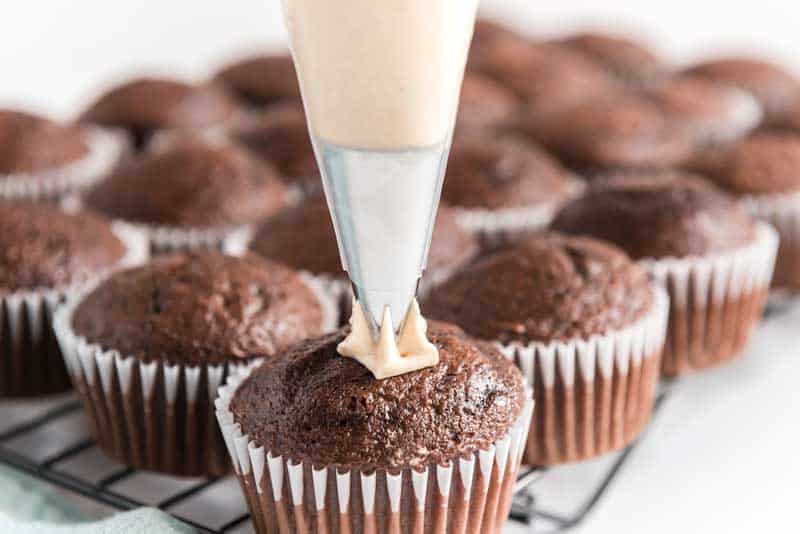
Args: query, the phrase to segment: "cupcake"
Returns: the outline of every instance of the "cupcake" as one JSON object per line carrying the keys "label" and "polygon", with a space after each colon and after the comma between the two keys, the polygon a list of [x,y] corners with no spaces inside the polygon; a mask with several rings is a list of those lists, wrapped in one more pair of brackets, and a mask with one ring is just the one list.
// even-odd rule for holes
{"label": "cupcake", "polygon": [[658,377],[667,315],[667,299],[662,290],[650,282],[646,272],[615,247],[590,239],[544,234],[487,257],[459,273],[433,291],[422,307],[431,318],[455,322],[473,337],[493,342],[507,357],[517,363],[532,387],[536,404],[524,462],[544,466],[585,459],[624,447],[637,437],[650,419]]}
{"label": "cupcake", "polygon": [[136,150],[144,149],[154,133],[165,131],[181,131],[186,130],[210,132],[235,118],[236,106],[226,93],[212,86],[195,86],[182,81],[164,78],[139,78],[115,87],[101,96],[82,114],[82,121],[127,132]]}
{"label": "cupcake", "polygon": [[637,86],[650,83],[664,76],[668,70],[666,63],[649,45],[632,37],[607,33],[589,31],[571,35],[558,39],[555,43],[585,55],[602,66],[611,74],[628,84]]}
{"label": "cupcake", "polygon": [[558,161],[538,146],[512,139],[498,139],[484,135],[457,136],[453,144],[442,193],[442,201],[458,210],[460,223],[469,231],[478,234],[486,246],[495,246],[511,240],[520,235],[546,226],[557,208],[581,191],[582,183],[561,166]]}
{"label": "cupcake", "polygon": [[53,206],[3,201],[0,205],[0,398],[38,396],[69,390],[69,379],[51,327],[52,312],[57,304],[115,269],[143,260],[146,252],[144,237],[126,228],[112,226],[110,222],[91,214],[66,214]]}
{"label": "cupcake", "polygon": [[[351,303],[350,282],[343,270],[335,234],[328,207],[323,196],[319,195],[297,206],[287,209],[263,223],[256,232],[250,244],[250,249],[266,258],[283,263],[316,279],[341,306],[346,313]],[[455,210],[442,204],[439,209],[434,229],[425,272],[420,286],[423,292],[447,279],[450,275],[471,261],[478,253],[479,247],[476,239],[460,227]],[[298,229],[302,229],[303,239],[298,241]]]}
{"label": "cupcake", "polygon": [[521,103],[515,94],[509,89],[488,77],[475,72],[467,71],[464,76],[459,104],[456,129],[460,130],[489,129],[502,126],[513,118]]}
{"label": "cupcake", "polygon": [[585,196],[566,205],[551,224],[555,231],[590,236],[608,241],[622,248],[668,289],[672,306],[663,363],[663,374],[673,376],[725,362],[740,354],[760,318],[769,287],[777,244],[777,235],[769,225],[756,222],[741,209],[733,199],[705,181],[693,176],[638,174],[610,178],[591,185]]}
{"label": "cupcake", "polygon": [[792,105],[778,118],[773,121],[769,126],[769,130],[786,131],[800,133],[800,100],[798,102]]}
{"label": "cupcake", "polygon": [[439,351],[439,362],[435,366],[378,381],[359,363],[336,353],[343,332],[310,340],[250,371],[248,376],[229,380],[216,403],[218,418],[258,533],[323,532],[361,533],[380,532],[432,534],[446,532],[500,534],[508,515],[533,402],[518,371],[491,345],[473,341],[451,326],[431,325],[428,335]]}
{"label": "cupcake", "polygon": [[246,105],[259,108],[285,100],[300,100],[300,90],[292,58],[289,54],[265,54],[245,58],[224,68],[215,76],[214,80],[226,88]]}
{"label": "cupcake", "polygon": [[175,144],[161,151],[143,155],[120,166],[110,177],[90,191],[85,200],[86,205],[111,217],[137,226],[147,232],[153,252],[158,252],[204,248],[216,248],[233,253],[244,250],[251,226],[282,209],[287,203],[286,190],[272,167],[250,157],[241,150],[231,146],[216,146],[194,142]]}
{"label": "cupcake", "polygon": [[734,141],[746,135],[760,124],[763,117],[763,111],[759,102],[751,94],[731,86],[721,84],[701,78],[684,76],[672,78],[654,87],[647,93],[663,110],[671,119],[684,127],[693,135],[700,146]]}
{"label": "cupcake", "polygon": [[320,189],[320,173],[318,169],[302,105],[298,102],[286,102],[272,106],[256,117],[250,117],[232,129],[230,133],[233,140],[245,147],[253,154],[276,167],[285,183],[307,191]]}
{"label": "cupcake", "polygon": [[474,68],[514,91],[525,103],[529,114],[539,117],[547,116],[554,111],[619,90],[621,84],[598,64],[584,56],[565,47],[550,44],[500,45],[494,49],[492,60]]}
{"label": "cupcake", "polygon": [[90,186],[104,176],[116,164],[124,149],[124,142],[120,137],[94,128],[83,127],[73,124],[59,124],[40,116],[18,110],[0,108],[0,200],[10,200],[58,202]]}
{"label": "cupcake", "polygon": [[693,163],[693,167],[706,173],[715,183],[738,198],[751,215],[772,225],[781,237],[773,282],[774,287],[795,291],[800,289],[800,135],[786,132],[762,132],[749,137],[733,145],[709,151],[699,155]]}
{"label": "cupcake", "polygon": [[468,65],[468,70],[483,71],[489,72],[502,67],[504,63],[517,57],[519,52],[523,52],[533,44],[524,36],[502,24],[486,19],[478,19],[475,24],[472,41],[469,52]]}
{"label": "cupcake", "polygon": [[235,257],[209,251],[159,257],[147,265],[119,272],[57,311],[54,326],[77,391],[83,401],[96,439],[103,450],[115,459],[131,467],[185,476],[222,475],[229,469],[224,445],[214,421],[212,404],[218,386],[233,369],[247,366],[259,358],[271,358],[302,338],[318,335],[332,328],[335,318],[317,292],[290,269],[250,255]]}
{"label": "cupcake", "polygon": [[522,130],[554,151],[569,166],[589,174],[604,170],[625,169],[662,169],[674,167],[687,161],[695,148],[693,136],[656,103],[640,94],[630,92],[613,94],[551,113],[544,122],[535,114],[530,114],[522,125]]}
{"label": "cupcake", "polygon": [[739,88],[752,94],[763,106],[767,122],[772,122],[778,120],[786,113],[788,109],[800,100],[800,84],[793,74],[788,72],[781,67],[760,59],[732,57],[713,60],[697,64],[685,70],[687,74],[708,79],[715,82]]}

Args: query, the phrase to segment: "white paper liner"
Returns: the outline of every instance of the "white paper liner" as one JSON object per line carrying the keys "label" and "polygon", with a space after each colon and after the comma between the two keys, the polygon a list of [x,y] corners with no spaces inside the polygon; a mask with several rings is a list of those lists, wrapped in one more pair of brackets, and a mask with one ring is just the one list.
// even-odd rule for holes
{"label": "white paper liner", "polygon": [[[589,458],[624,447],[641,432],[649,419],[654,400],[661,352],[664,345],[669,309],[669,298],[664,290],[653,285],[654,300],[651,311],[629,327],[584,339],[580,338],[564,341],[522,343],[516,341],[508,343],[494,342],[503,354],[519,366],[524,377],[534,389],[537,405],[525,455],[525,462],[537,465],[549,465]],[[616,391],[621,397],[612,399]]]}
{"label": "white paper liner", "polygon": [[[229,468],[226,450],[214,419],[212,402],[217,397],[217,389],[232,372],[254,365],[254,361],[235,362],[213,365],[168,364],[160,361],[145,363],[134,357],[90,343],[72,330],[72,316],[75,308],[94,287],[72,297],[54,313],[53,327],[72,381],[90,417],[95,436],[103,449],[129,466],[184,476],[223,475]],[[306,282],[318,297],[323,308],[322,333],[335,330],[338,320],[337,309],[312,282]]]}
{"label": "white paper liner", "polygon": [[503,230],[514,231],[534,230],[542,228],[548,224],[560,205],[572,198],[581,194],[585,186],[582,180],[574,177],[571,182],[569,194],[561,201],[548,202],[536,205],[501,209],[459,208],[459,222],[467,230],[473,232],[494,232]]}
{"label": "white paper liner", "polygon": [[584,181],[576,176],[570,179],[569,193],[563,199],[529,206],[491,210],[475,208],[456,208],[459,223],[466,231],[478,235],[486,246],[491,247],[501,245],[513,240],[518,235],[545,229],[550,223],[561,206],[582,194],[586,186]]}
{"label": "white paper liner", "polygon": [[742,138],[761,124],[764,116],[763,108],[758,100],[748,92],[729,86],[728,105],[728,112],[726,117],[719,121],[710,122],[704,125],[697,125],[695,135],[700,142],[713,144],[730,143]]}
{"label": "white paper liner", "polygon": [[18,200],[51,201],[58,200],[88,188],[105,177],[113,168],[127,150],[127,140],[121,133],[103,128],[90,127],[86,129],[87,134],[88,154],[80,160],[58,168],[31,174],[0,175],[0,200]]}
{"label": "white paper liner", "polygon": [[421,471],[406,469],[395,472],[346,469],[300,462],[267,451],[242,433],[229,408],[231,400],[240,384],[252,372],[251,368],[229,378],[215,402],[217,418],[237,476],[249,505],[257,533],[284,534],[297,532],[340,533],[455,534],[476,533],[499,534],[507,517],[533,409],[530,389],[522,412],[505,436],[490,447],[463,458],[454,459],[446,465],[432,465]]}
{"label": "white paper liner", "polygon": [[[126,253],[117,266],[86,281],[56,288],[43,288],[19,291],[0,296],[0,359],[0,370],[8,366],[10,373],[0,373],[0,397],[7,395],[33,396],[67,390],[70,382],[64,372],[62,358],[54,339],[51,322],[56,306],[97,283],[116,270],[140,264],[147,259],[147,243],[144,235],[127,226],[116,224],[111,228],[126,247]],[[11,347],[11,354],[4,353],[3,347]]]}
{"label": "white paper liner", "polygon": [[752,216],[769,224],[777,231],[780,239],[779,249],[775,268],[774,287],[793,291],[800,290],[800,191],[791,193],[756,195],[745,196],[741,199],[741,203]]}
{"label": "white paper liner", "polygon": [[654,278],[668,290],[672,306],[669,329],[663,362],[663,373],[672,376],[714,365],[738,355],[741,351],[758,321],[770,286],[778,245],[778,233],[770,226],[760,221],[756,227],[756,238],[748,245],[723,253],[702,257],[645,259],[640,262]]}
{"label": "white paper liner", "polygon": [[151,225],[128,222],[125,223],[143,232],[148,238],[151,253],[155,255],[208,249],[217,250],[230,255],[240,255],[245,252],[253,230],[252,225],[244,225],[224,228],[198,229]]}

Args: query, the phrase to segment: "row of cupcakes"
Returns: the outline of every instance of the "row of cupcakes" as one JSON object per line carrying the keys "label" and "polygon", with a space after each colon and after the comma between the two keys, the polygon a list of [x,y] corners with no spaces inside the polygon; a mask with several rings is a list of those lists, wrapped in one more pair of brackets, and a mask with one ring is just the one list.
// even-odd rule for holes
{"label": "row of cupcakes", "polygon": [[495,346],[469,338],[456,326],[434,323],[427,332],[440,351],[437,366],[379,381],[361,364],[336,353],[345,331],[318,336],[331,329],[336,307],[295,271],[249,254],[237,257],[207,251],[160,256],[143,266],[120,271],[60,307],[53,324],[68,369],[100,447],[125,465],[179,475],[220,475],[228,472],[230,455],[258,532],[329,531],[337,526],[347,531],[500,532],[508,514],[534,402],[519,371]]}
{"label": "row of cupcakes", "polygon": [[[216,474],[226,469],[225,448],[231,456],[259,532],[285,532],[333,525],[413,528],[433,532],[450,523],[456,531],[497,532],[507,513],[514,476],[522,459],[542,465],[587,458],[621,447],[635,438],[648,421],[660,368],[669,375],[723,361],[740,351],[759,316],[768,287],[776,239],[768,227],[754,223],[729,197],[694,177],[659,176],[649,172],[591,183],[585,200],[572,201],[552,224],[562,235],[532,236],[473,263],[471,257],[475,240],[454,225],[443,233],[443,257],[454,260],[456,274],[431,291],[423,305],[427,314],[457,323],[478,343],[451,326],[433,325],[430,334],[443,356],[438,367],[387,381],[376,381],[358,364],[335,355],[341,333],[288,346],[325,330],[313,319],[332,307],[314,284],[281,266],[251,257],[233,258],[210,252],[164,257],[138,269],[124,271],[96,287],[98,275],[57,316],[56,327],[68,368],[102,448],[128,465],[182,474]],[[556,192],[575,177],[550,156],[531,160],[531,145],[512,139],[472,141],[464,135],[465,157],[457,157],[462,138],[457,139],[453,162],[471,160],[462,172],[475,176],[460,194],[474,202],[462,201],[455,220],[470,220],[466,212],[486,209],[483,198],[501,198],[489,211],[506,209],[521,197]],[[315,249],[334,242],[324,206],[319,200],[291,208],[269,223],[254,244],[299,269]],[[148,153],[134,163],[156,176],[145,188],[100,184],[132,196],[169,192],[172,172],[184,174],[193,154],[178,164],[143,162],[184,151],[207,150],[225,153],[239,149],[189,142]],[[323,214],[318,243],[309,241],[309,254],[291,230],[318,222]],[[507,360],[517,363],[534,389],[537,407],[532,418],[522,379]],[[192,189],[177,189],[155,212],[169,214]],[[215,408],[224,433],[220,436],[210,415],[216,387],[231,373]],[[9,242],[8,250],[29,249],[37,234],[19,228],[15,233],[31,238]],[[562,179],[537,189],[536,177],[552,167]],[[45,240],[59,266],[73,251]],[[669,328],[665,293],[647,277],[648,271],[665,284],[672,300]],[[104,194],[109,203],[132,209],[112,192]],[[593,235],[616,244],[563,235],[568,233]],[[3,324],[20,324],[13,311],[5,313]],[[213,163],[207,169],[240,168],[235,164]],[[92,191],[86,203],[98,202],[104,195]],[[205,215],[210,203],[200,203],[195,214]],[[248,205],[243,195],[229,205]],[[226,196],[221,185],[210,195]],[[34,339],[28,332],[11,340]],[[247,364],[263,360],[257,371]],[[524,444],[529,422],[532,437]],[[571,197],[557,195],[559,205]]]}

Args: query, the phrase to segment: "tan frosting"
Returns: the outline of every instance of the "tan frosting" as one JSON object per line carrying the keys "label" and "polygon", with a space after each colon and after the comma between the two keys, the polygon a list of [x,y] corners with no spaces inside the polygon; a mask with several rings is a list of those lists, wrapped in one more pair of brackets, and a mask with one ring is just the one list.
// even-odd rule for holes
{"label": "tan frosting", "polygon": [[438,349],[426,338],[427,324],[420,311],[418,301],[414,299],[409,308],[397,339],[392,326],[390,307],[385,308],[378,340],[374,341],[367,318],[359,302],[354,297],[350,322],[352,332],[336,347],[340,355],[355,359],[371,371],[378,380],[400,375],[436,365],[439,360]]}
{"label": "tan frosting", "polygon": [[477,0],[284,0],[288,30],[311,130],[314,136],[340,146],[367,149],[392,149],[430,146],[443,142],[451,129],[458,104],[459,93],[477,8]]}

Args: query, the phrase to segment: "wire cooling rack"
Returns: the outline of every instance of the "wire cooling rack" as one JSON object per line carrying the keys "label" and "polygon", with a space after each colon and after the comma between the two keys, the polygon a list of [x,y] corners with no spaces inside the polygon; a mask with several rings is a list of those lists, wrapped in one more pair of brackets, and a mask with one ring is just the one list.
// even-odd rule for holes
{"label": "wire cooling rack", "polygon": [[[203,533],[239,533],[252,532],[252,525],[236,479],[232,477],[204,479],[179,478],[134,470],[116,462],[104,455],[91,438],[81,405],[72,395],[41,401],[0,403],[0,461],[97,505],[104,511],[129,510],[145,506],[160,508]],[[634,448],[635,444],[620,452],[591,462],[550,469],[523,469],[518,479],[511,520],[525,524],[524,531],[537,534],[563,531],[581,522],[602,497]],[[662,389],[657,400],[657,411],[668,395],[669,389]],[[558,484],[569,489],[561,492]]]}

